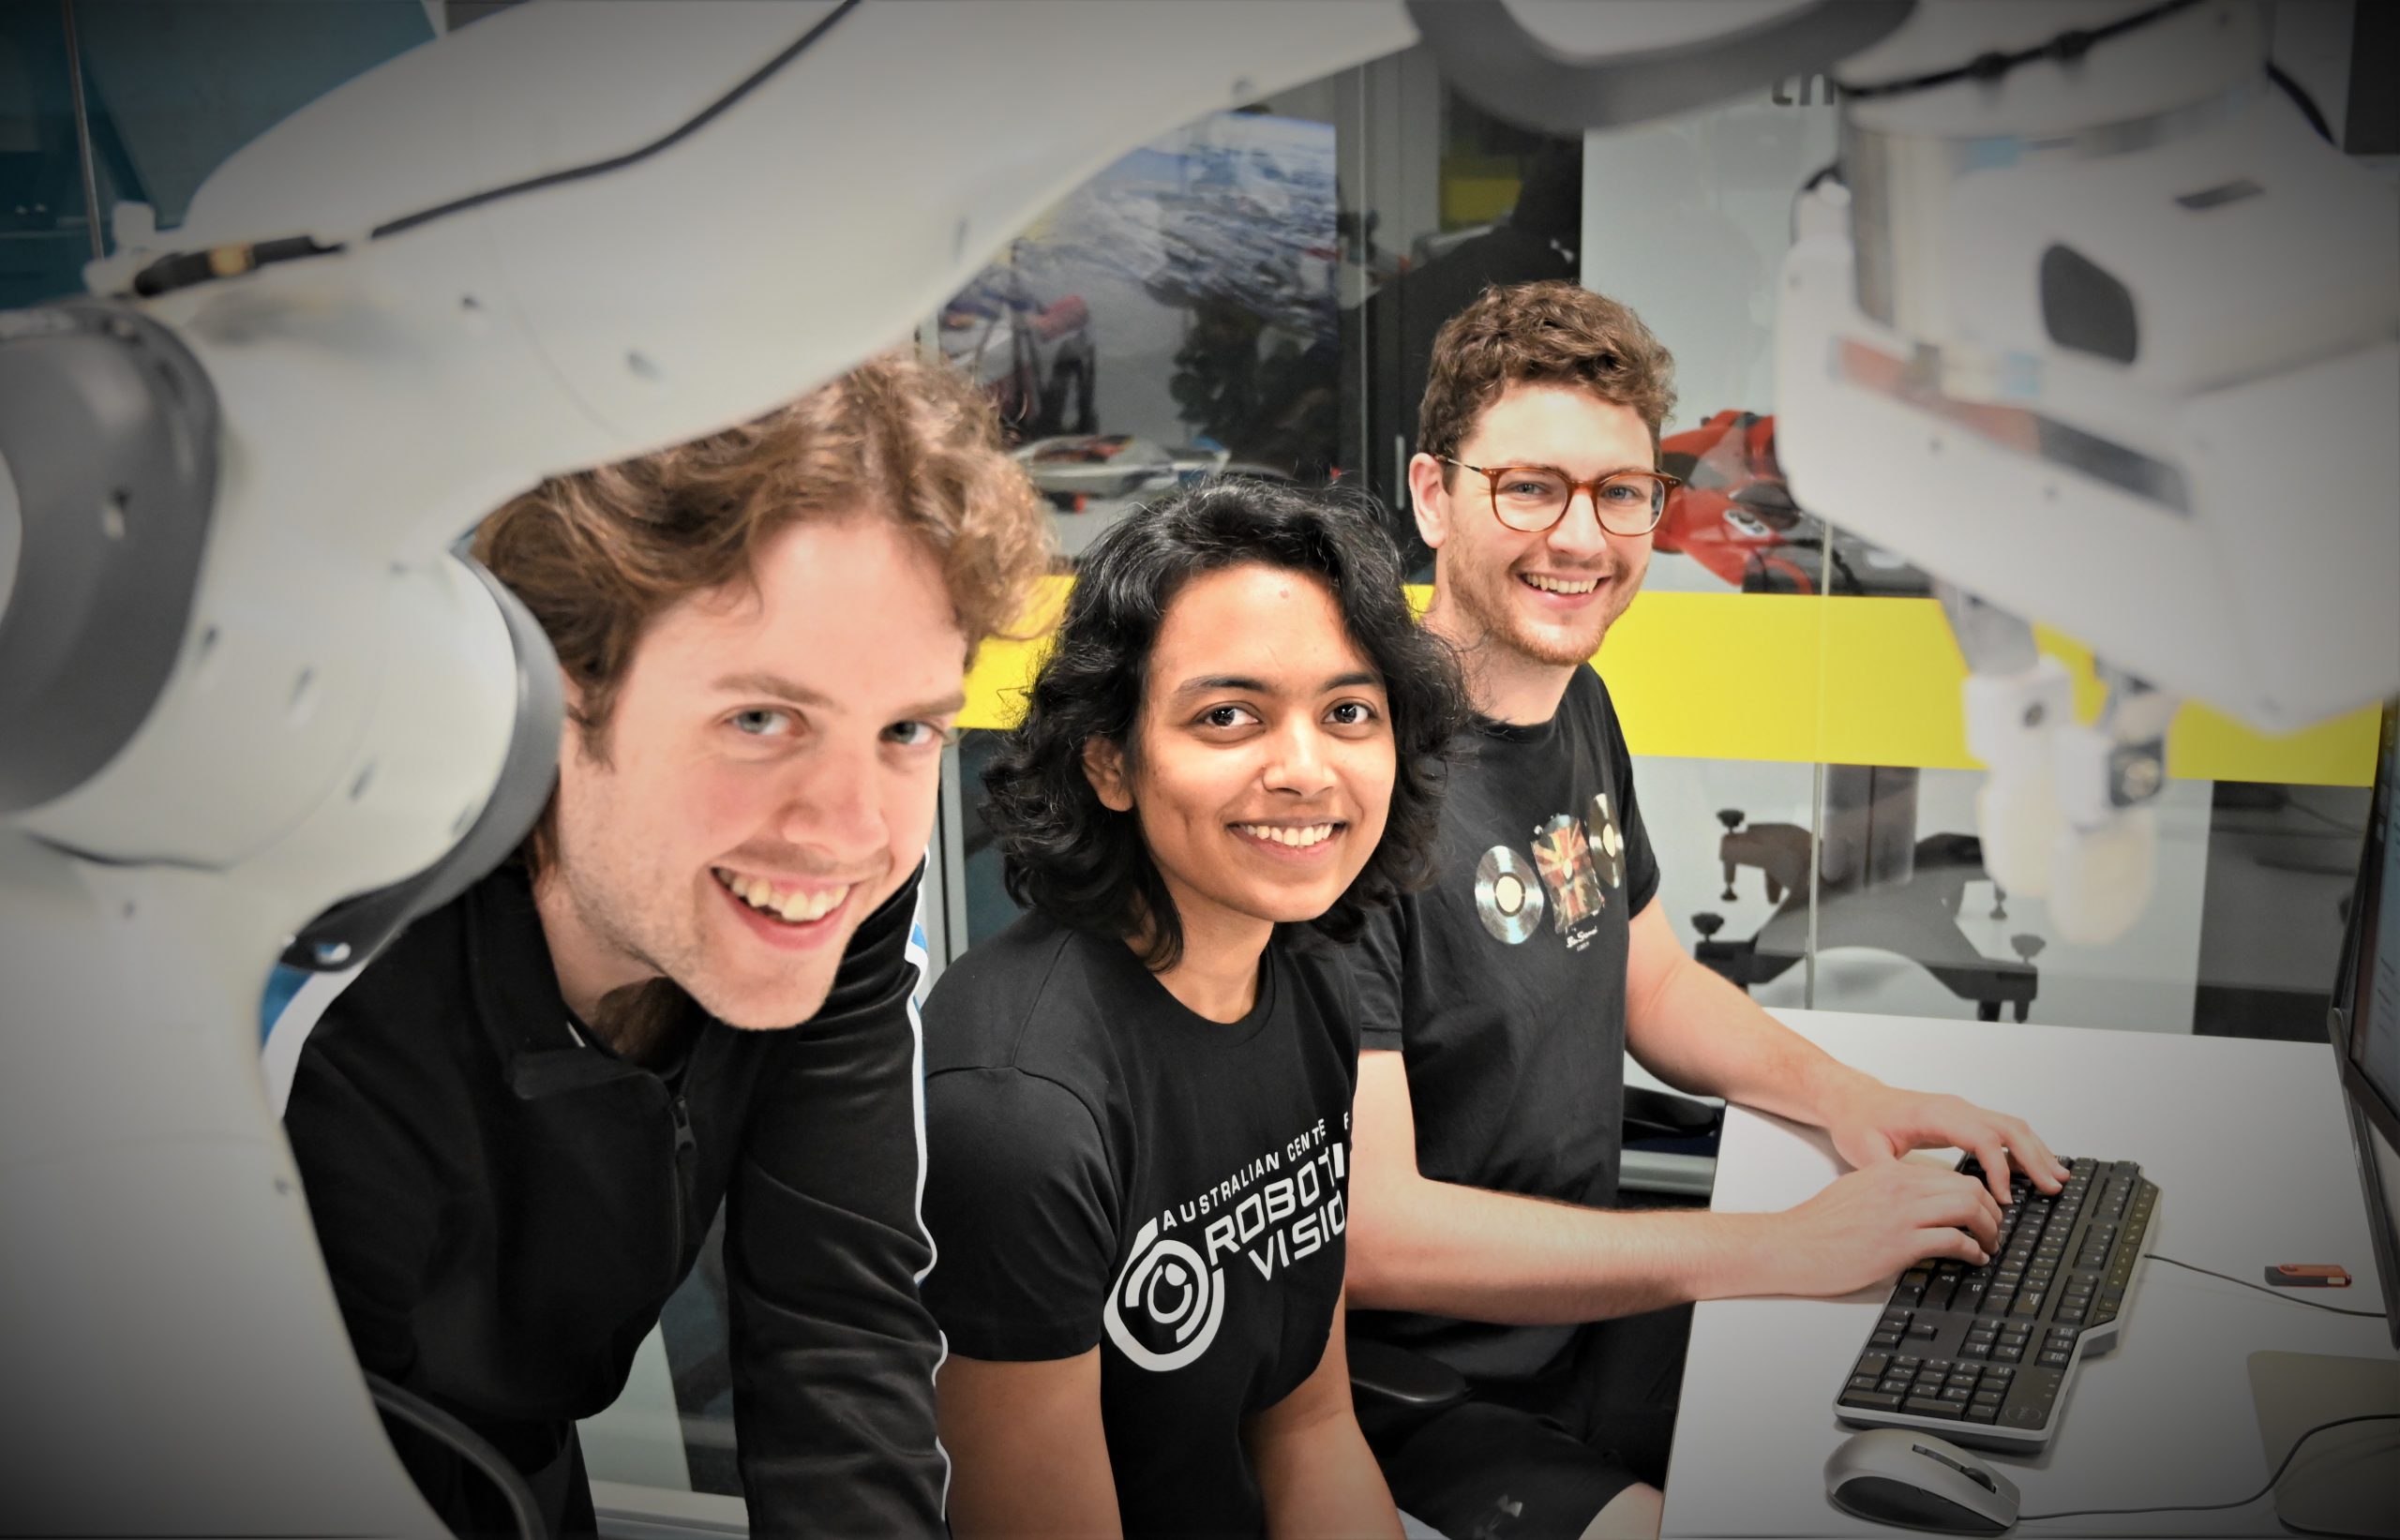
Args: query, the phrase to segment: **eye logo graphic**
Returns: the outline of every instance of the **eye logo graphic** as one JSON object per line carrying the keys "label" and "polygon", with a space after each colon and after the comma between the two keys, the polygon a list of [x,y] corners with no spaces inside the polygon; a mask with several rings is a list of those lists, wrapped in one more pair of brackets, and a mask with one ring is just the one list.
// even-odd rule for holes
{"label": "eye logo graphic", "polygon": [[1158,1238],[1158,1223],[1154,1219],[1142,1227],[1128,1263],[1115,1286],[1103,1314],[1104,1327],[1119,1351],[1140,1368],[1164,1373],[1196,1361],[1211,1344],[1221,1323],[1224,1303],[1222,1271],[1208,1268],[1194,1248],[1178,1240]]}

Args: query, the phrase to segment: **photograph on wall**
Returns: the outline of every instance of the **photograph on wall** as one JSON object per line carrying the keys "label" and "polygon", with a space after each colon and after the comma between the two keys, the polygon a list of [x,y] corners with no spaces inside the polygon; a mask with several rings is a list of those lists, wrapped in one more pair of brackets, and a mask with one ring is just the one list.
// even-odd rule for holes
{"label": "photograph on wall", "polygon": [[1063,549],[1072,559],[1114,519],[1167,487],[1223,470],[1318,481],[1331,469],[1338,421],[1334,127],[1251,112],[1213,113],[1119,158],[1032,225],[952,298],[939,315],[940,348],[990,392],[1018,454],[1056,513]]}

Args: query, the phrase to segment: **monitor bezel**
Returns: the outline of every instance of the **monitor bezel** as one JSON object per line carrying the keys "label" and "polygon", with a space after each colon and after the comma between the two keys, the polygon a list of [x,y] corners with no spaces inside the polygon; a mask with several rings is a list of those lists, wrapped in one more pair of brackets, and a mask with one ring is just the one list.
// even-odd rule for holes
{"label": "monitor bezel", "polygon": [[2383,904],[2382,878],[2388,858],[2384,834],[2395,791],[2395,735],[2400,735],[2400,706],[2387,706],[2380,714],[2376,775],[2362,859],[2343,942],[2329,1026],[2346,1095],[2395,1148],[2400,1150],[2400,1112],[2367,1077],[2358,1062],[2355,1025],[2359,999],[2371,996],[2372,949]]}
{"label": "monitor bezel", "polygon": [[2373,947],[2383,904],[2395,898],[2382,890],[2388,854],[2385,834],[2400,783],[2400,703],[2387,704],[2379,716],[2375,776],[2361,863],[2345,932],[2329,1023],[2367,1216],[2370,1245],[2380,1281],[2388,1329],[2394,1346],[2400,1348],[2400,1223],[2374,1146],[2378,1136],[2400,1154],[2400,1112],[2368,1078],[2358,1061],[2361,1035],[2355,1030],[2358,1001],[2372,996]]}

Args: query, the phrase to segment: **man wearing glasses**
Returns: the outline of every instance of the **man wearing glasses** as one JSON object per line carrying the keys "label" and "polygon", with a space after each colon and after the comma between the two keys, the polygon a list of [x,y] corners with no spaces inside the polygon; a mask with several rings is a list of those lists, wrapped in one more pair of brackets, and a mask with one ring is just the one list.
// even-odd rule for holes
{"label": "man wearing glasses", "polygon": [[[1436,554],[1435,594],[1424,622],[1458,649],[1479,720],[1458,742],[1432,885],[1373,920],[1358,950],[1363,1049],[1354,1120],[1349,1276],[1353,1341],[1384,1341],[1446,1361],[1467,1377],[1471,1398],[1429,1419],[1361,1406],[1361,1419],[1401,1507],[1452,1536],[1654,1535],[1690,1302],[1740,1294],[1841,1294],[1885,1279],[1923,1257],[1981,1263],[1995,1241],[2012,1159],[2046,1192],[2059,1189],[2065,1172],[2026,1124],[1953,1098],[1898,1090],[1833,1061],[1685,953],[1658,902],[1658,873],[1638,813],[1628,753],[1604,684],[1588,663],[1639,589],[1672,478],[1656,470],[1659,428],[1672,404],[1672,358],[1628,307],[1562,281],[1488,290],[1438,334],[1409,480],[1418,531]],[[1852,1171],[1795,1210],[1766,1215],[1616,1211],[1626,1050],[1667,1083],[1824,1128]],[[1957,1145],[1980,1157],[1991,1185],[1898,1158],[1912,1148]]]}

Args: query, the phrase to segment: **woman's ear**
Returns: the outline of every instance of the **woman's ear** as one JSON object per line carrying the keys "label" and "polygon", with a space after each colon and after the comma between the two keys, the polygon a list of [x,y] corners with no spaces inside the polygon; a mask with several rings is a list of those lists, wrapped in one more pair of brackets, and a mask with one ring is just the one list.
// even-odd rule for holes
{"label": "woman's ear", "polygon": [[1104,806],[1118,813],[1131,812],[1133,804],[1127,779],[1123,749],[1113,740],[1096,736],[1086,740],[1082,750],[1082,767],[1087,779]]}

